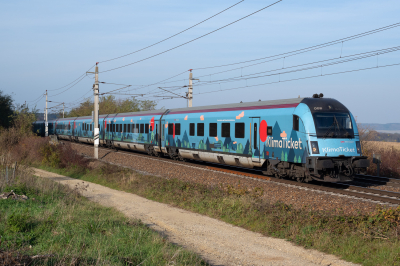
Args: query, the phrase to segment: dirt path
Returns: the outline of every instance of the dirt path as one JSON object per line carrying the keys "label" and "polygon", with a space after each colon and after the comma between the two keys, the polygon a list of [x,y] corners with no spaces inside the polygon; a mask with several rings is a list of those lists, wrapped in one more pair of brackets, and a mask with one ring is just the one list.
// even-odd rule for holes
{"label": "dirt path", "polygon": [[[89,182],[84,182],[89,187],[82,193],[85,197],[104,206],[113,207],[122,212],[129,217],[140,219],[151,228],[167,236],[170,241],[198,253],[206,260],[214,265],[331,265],[356,265],[338,259],[334,256],[325,254],[314,250],[308,250],[294,245],[284,240],[267,237],[226,223],[209,217],[187,211],[164,204],[145,199],[136,195],[116,190]],[[79,180],[38,169],[34,169],[35,175],[51,179],[74,188],[77,184],[82,184],[82,180]]]}

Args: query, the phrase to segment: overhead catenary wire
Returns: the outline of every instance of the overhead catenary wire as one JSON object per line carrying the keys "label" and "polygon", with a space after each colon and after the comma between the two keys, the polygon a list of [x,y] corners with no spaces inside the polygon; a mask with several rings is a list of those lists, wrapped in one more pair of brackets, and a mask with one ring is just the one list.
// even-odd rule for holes
{"label": "overhead catenary wire", "polygon": [[328,42],[321,44],[308,47],[296,50],[289,52],[279,54],[260,58],[244,61],[233,63],[220,65],[212,66],[197,68],[193,68],[193,70],[202,70],[206,69],[224,67],[234,65],[247,63],[270,58],[281,56],[283,56],[282,58],[290,56],[290,54],[295,53],[306,50],[311,50],[309,51],[316,50],[313,48],[316,48],[320,49],[325,47],[334,45],[340,43],[364,37],[373,34],[383,31],[389,30],[400,26],[400,22],[372,30],[354,35],[340,39]]}
{"label": "overhead catenary wire", "polygon": [[[335,40],[320,44],[284,53],[274,55],[265,57],[227,64],[214,66],[197,68],[193,68],[193,70],[200,70],[209,69],[234,65],[247,63],[266,59],[270,58],[274,58],[266,61],[239,67],[231,69],[218,72],[210,73],[203,75],[197,76],[198,78],[205,77],[228,72],[249,67],[265,63],[282,59],[286,57],[289,57],[309,52],[327,47],[341,43],[364,37],[384,31],[392,29],[400,26],[400,22],[365,32]],[[171,81],[165,82],[167,84],[176,82],[180,82],[182,80],[175,80]],[[275,59],[274,57],[279,57]]]}
{"label": "overhead catenary wire", "polygon": [[243,2],[245,1],[243,0],[242,0],[227,8],[200,22],[192,26],[169,37],[157,42],[153,44],[140,49],[130,53],[120,56],[110,59],[101,61],[98,63],[103,63],[111,61],[125,57],[144,50],[159,44],[170,39],[179,35],[201,24],[221,14],[230,9]]}
{"label": "overhead catenary wire", "polygon": [[252,85],[243,86],[234,88],[222,89],[212,91],[208,91],[199,93],[195,93],[195,95],[206,94],[215,93],[225,91],[235,90],[240,89],[254,87],[266,85],[279,83],[292,81],[308,79],[326,76],[335,75],[354,72],[369,70],[371,70],[381,68],[397,66],[400,66],[400,62],[395,64],[389,64],[387,65],[370,67],[344,71],[331,73],[315,75],[311,76],[297,78],[277,81],[258,84]]}
{"label": "overhead catenary wire", "polygon": [[75,86],[83,80],[86,76],[85,74],[84,76],[72,85],[63,91],[59,93],[53,95],[49,95],[50,97],[54,97],[59,95],[67,91]]}
{"label": "overhead catenary wire", "polygon": [[[400,49],[400,45],[395,47],[387,48],[368,52],[355,54],[339,58],[342,59],[335,62],[331,62],[314,66],[299,69],[291,70],[287,70],[287,69],[314,64],[335,60],[339,57],[323,60],[317,61],[309,63],[302,64],[284,68],[286,69],[282,73],[282,68],[259,72],[246,75],[237,76],[223,79],[201,82],[195,86],[206,86],[213,83],[228,82],[258,78],[277,75],[280,74],[284,74],[313,69],[316,68],[325,67],[337,64],[345,63],[349,62],[363,59],[376,56],[380,54],[384,54],[399,51]],[[253,75],[258,75],[264,73],[274,72],[275,71],[281,71],[281,72],[267,75],[255,76]]]}
{"label": "overhead catenary wire", "polygon": [[76,79],[70,83],[66,85],[56,89],[48,89],[48,91],[56,91],[64,88],[72,84],[76,81],[83,77],[84,76],[86,76],[86,72],[87,72],[91,70],[91,69],[96,66],[94,65],[90,67],[87,71],[81,75]]}
{"label": "overhead catenary wire", "polygon": [[217,29],[200,36],[184,43],[164,51],[145,58],[128,64],[102,71],[98,73],[103,73],[116,70],[119,69],[132,65],[142,62],[155,57],[163,54],[176,49],[190,43],[209,35],[225,28],[240,21],[249,17],[264,10],[277,4],[284,0],[280,0],[271,4],[252,13],[232,22],[221,27]]}
{"label": "overhead catenary wire", "polygon": [[[292,66],[286,67],[284,71],[281,68],[244,75],[232,77],[216,80],[202,82],[198,82],[194,84],[196,87],[207,86],[217,83],[221,84],[240,81],[241,80],[245,80],[265,77],[290,73],[303,71],[330,66],[333,65],[340,64],[363,59],[375,56],[378,54],[382,54],[399,51],[400,50],[400,46],[393,47],[361,53],[354,54],[343,57],[339,60],[335,62],[331,62],[323,64],[320,63],[331,61],[341,58],[336,57],[328,59],[316,61],[308,63]],[[267,75],[255,76],[264,73],[274,72],[279,71],[281,72]],[[291,70],[290,69],[304,66],[313,65],[314,63],[314,66]],[[149,93],[144,94],[148,96],[158,94],[158,92],[149,92]],[[180,87],[171,91],[175,91],[183,88],[187,86],[180,86]]]}

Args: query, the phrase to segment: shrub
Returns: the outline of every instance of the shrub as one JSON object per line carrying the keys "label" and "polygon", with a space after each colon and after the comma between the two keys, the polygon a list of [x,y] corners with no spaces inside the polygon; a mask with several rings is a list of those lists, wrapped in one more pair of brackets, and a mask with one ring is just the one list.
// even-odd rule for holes
{"label": "shrub", "polygon": [[42,163],[48,165],[52,167],[58,168],[60,165],[61,161],[59,152],[56,146],[52,144],[48,143],[47,143],[40,148],[40,152],[43,158],[42,161]]}
{"label": "shrub", "polygon": [[35,136],[29,136],[24,138],[16,145],[13,148],[10,152],[12,162],[16,162],[14,161],[30,164],[38,161],[42,161],[42,157],[41,148],[50,142],[48,138],[43,138]]}
{"label": "shrub", "polygon": [[84,169],[88,167],[89,161],[89,160],[84,157],[75,150],[73,149],[71,144],[69,143],[65,143],[65,144],[57,146],[57,149],[60,162],[59,161],[59,166],[63,168],[75,167],[79,169]]}

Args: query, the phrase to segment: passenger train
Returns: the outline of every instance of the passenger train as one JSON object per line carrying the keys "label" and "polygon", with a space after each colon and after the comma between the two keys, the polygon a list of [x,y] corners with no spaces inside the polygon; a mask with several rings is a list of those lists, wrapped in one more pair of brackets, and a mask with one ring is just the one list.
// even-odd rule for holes
{"label": "passenger train", "polygon": [[[338,182],[351,181],[356,174],[365,172],[370,162],[362,154],[356,121],[351,113],[345,106],[335,99],[323,98],[322,94],[314,94],[312,98],[301,98],[208,106],[103,115],[99,115],[100,139],[101,146],[145,152],[157,156],[166,156],[179,160],[191,159],[262,170],[263,174],[284,178],[294,179],[300,182],[315,180],[327,182]],[[92,116],[55,119],[48,122],[49,135],[56,135],[60,139],[86,143],[94,143],[94,125]],[[34,132],[44,135],[44,121],[38,121],[34,123]]]}

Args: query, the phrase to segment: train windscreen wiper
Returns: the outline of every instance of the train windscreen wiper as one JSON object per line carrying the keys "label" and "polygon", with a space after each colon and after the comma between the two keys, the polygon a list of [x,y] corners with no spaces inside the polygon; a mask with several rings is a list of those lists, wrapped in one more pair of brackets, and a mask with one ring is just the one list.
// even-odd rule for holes
{"label": "train windscreen wiper", "polygon": [[326,132],[323,137],[324,140],[326,137],[327,137],[331,130],[332,126],[334,126],[336,122],[335,123],[335,119],[332,124],[331,124]]}
{"label": "train windscreen wiper", "polygon": [[334,118],[336,121],[339,131],[340,132],[342,132],[342,130],[346,132],[343,134],[345,138],[350,138],[351,136],[346,129],[342,126],[341,127],[336,117],[335,115]]}

